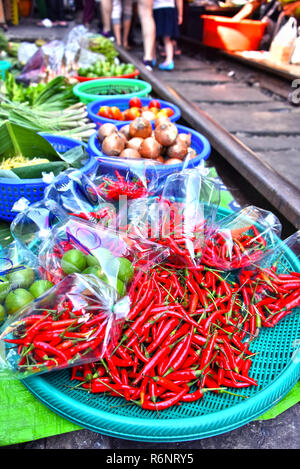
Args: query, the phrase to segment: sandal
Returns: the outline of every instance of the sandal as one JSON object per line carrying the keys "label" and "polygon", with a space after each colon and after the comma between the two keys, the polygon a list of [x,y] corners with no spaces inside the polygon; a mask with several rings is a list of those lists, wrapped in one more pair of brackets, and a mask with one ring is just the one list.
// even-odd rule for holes
{"label": "sandal", "polygon": [[173,61],[169,63],[164,62],[158,65],[158,68],[161,70],[166,71],[170,71],[174,70],[174,63]]}
{"label": "sandal", "polygon": [[36,26],[41,27],[50,28],[54,26],[54,24],[50,19],[46,18],[36,24],[38,25]]}
{"label": "sandal", "polygon": [[68,27],[68,23],[65,21],[57,21],[59,22],[55,22],[54,25],[55,26],[61,27],[65,28]]}

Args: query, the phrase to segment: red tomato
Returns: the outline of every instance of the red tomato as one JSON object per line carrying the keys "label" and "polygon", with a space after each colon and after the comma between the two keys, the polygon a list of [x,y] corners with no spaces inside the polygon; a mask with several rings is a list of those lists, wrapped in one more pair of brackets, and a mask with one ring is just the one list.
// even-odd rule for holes
{"label": "red tomato", "polygon": [[161,107],[160,103],[159,101],[154,99],[155,100],[152,100],[149,104],[149,108],[156,107],[154,108],[160,109]]}
{"label": "red tomato", "polygon": [[155,107],[149,107],[149,111],[150,111],[156,115],[161,111],[157,108]]}
{"label": "red tomato", "polygon": [[164,108],[160,110],[159,111],[156,116],[157,118],[160,117],[168,117],[167,112],[164,110],[167,108]]}
{"label": "red tomato", "polygon": [[142,106],[142,104],[140,98],[136,97],[132,97],[134,98],[131,98],[129,102],[129,106],[130,108],[134,107],[141,108]]}
{"label": "red tomato", "polygon": [[174,113],[174,111],[170,108],[166,107],[165,109],[164,107],[164,110],[168,117],[171,117]]}
{"label": "red tomato", "polygon": [[106,118],[110,118],[111,120],[112,116],[111,110],[109,106],[101,106],[97,114],[102,117]]}
{"label": "red tomato", "polygon": [[112,119],[117,120],[123,120],[123,115],[121,111],[118,107],[114,106],[112,106],[111,109]]}
{"label": "red tomato", "polygon": [[138,117],[140,116],[140,112],[138,108],[132,108],[130,109],[126,109],[128,110],[124,111],[125,115],[125,120],[133,120]]}

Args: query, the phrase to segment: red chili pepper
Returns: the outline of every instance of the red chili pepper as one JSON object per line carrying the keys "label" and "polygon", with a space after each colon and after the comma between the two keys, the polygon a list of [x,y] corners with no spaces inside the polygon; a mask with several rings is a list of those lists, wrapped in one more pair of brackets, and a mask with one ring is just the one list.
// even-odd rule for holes
{"label": "red chili pepper", "polygon": [[171,344],[171,345],[163,347],[163,348],[156,352],[154,356],[150,359],[148,363],[146,363],[142,369],[138,374],[136,378],[133,383],[133,385],[136,385],[142,378],[144,376],[150,373],[151,370],[167,355],[168,355],[171,350],[173,346],[173,344]]}
{"label": "red chili pepper", "polygon": [[149,400],[150,401],[145,401],[142,406],[143,409],[151,410],[155,410],[157,411],[166,409],[178,403],[187,392],[185,389],[182,392],[166,400],[154,403]]}
{"label": "red chili pepper", "polygon": [[35,341],[34,339],[33,344],[35,348],[47,353],[48,354],[53,355],[62,359],[63,362],[66,363],[68,362],[67,356],[60,350],[59,350],[55,347],[53,347],[47,343],[45,342],[39,341]]}
{"label": "red chili pepper", "polygon": [[189,335],[186,336],[177,346],[172,353],[169,361],[167,371],[163,374],[165,375],[179,369],[184,363],[185,362],[188,355],[189,349],[190,349],[193,337],[193,328],[191,328]]}
{"label": "red chili pepper", "polygon": [[171,391],[173,391],[176,393],[181,393],[182,391],[182,387],[176,384],[171,380],[168,379],[164,377],[158,376],[154,376],[152,379],[159,385]]}
{"label": "red chili pepper", "polygon": [[175,328],[178,324],[178,319],[171,319],[163,328],[152,343],[151,343],[147,349],[147,353],[150,354],[160,345],[163,341]]}

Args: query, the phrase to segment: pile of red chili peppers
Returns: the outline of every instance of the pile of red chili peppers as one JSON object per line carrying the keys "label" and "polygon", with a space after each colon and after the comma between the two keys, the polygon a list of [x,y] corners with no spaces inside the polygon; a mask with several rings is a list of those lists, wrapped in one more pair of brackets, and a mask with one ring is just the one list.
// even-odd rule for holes
{"label": "pile of red chili peppers", "polygon": [[144,196],[149,194],[147,188],[143,182],[140,178],[136,177],[131,180],[129,180],[120,174],[119,171],[115,170],[116,179],[114,179],[108,176],[103,176],[102,178],[103,182],[97,187],[98,194],[106,200],[110,201],[118,201],[121,196],[125,196],[129,199],[136,199]]}
{"label": "pile of red chili peppers", "polygon": [[[165,263],[135,277],[129,292],[133,305],[118,345],[111,354],[106,354],[102,360],[72,368],[72,380],[78,380],[80,388],[92,393],[108,393],[113,396],[122,396],[126,400],[147,410],[159,411],[184,402],[192,402],[202,398],[205,392],[231,393],[236,389],[259,385],[249,374],[254,354],[250,350],[251,343],[257,336],[261,327],[265,325],[272,327],[295,307],[300,305],[300,273],[277,274],[274,266],[269,270],[243,271],[233,279],[228,274],[203,263],[195,268],[180,269],[169,266]],[[267,318],[265,312],[266,306],[271,312]],[[269,286],[274,280],[274,287]]]}

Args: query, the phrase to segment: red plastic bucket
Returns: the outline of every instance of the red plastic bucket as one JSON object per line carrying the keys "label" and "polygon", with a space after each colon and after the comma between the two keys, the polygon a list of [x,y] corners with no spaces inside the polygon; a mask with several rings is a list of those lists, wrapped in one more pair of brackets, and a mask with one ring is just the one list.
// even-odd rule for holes
{"label": "red plastic bucket", "polygon": [[248,19],[237,21],[227,17],[208,15],[201,15],[203,22],[203,43],[208,46],[220,49],[231,51],[258,50],[266,25],[264,22]]}

